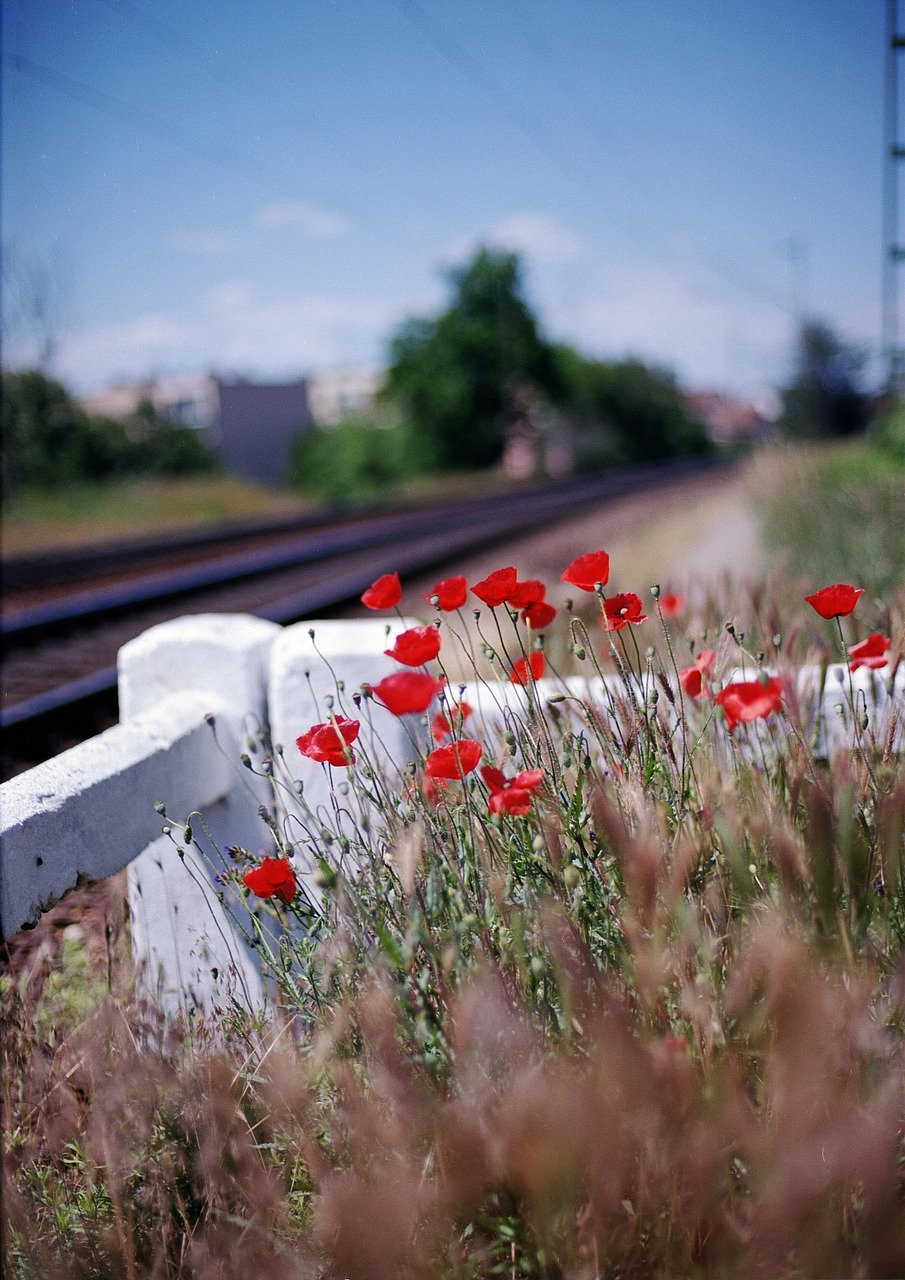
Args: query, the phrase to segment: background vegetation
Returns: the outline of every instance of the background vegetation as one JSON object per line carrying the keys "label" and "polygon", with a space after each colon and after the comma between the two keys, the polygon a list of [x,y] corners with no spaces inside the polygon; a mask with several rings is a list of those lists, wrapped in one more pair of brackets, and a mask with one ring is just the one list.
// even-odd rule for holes
{"label": "background vegetation", "polygon": [[31,489],[48,491],[64,489],[72,485],[137,475],[195,475],[216,470],[216,461],[195,430],[179,426],[157,414],[149,403],[143,404],[127,422],[90,417],[77,406],[61,384],[36,371],[3,374],[0,380],[0,405],[3,425],[2,488],[5,496]]}
{"label": "background vegetation", "polygon": [[864,586],[879,599],[889,599],[905,582],[905,454],[861,440],[822,446],[777,447],[759,455],[752,461],[750,490],[759,511],[765,547],[792,582],[804,576],[815,585],[844,580]]}

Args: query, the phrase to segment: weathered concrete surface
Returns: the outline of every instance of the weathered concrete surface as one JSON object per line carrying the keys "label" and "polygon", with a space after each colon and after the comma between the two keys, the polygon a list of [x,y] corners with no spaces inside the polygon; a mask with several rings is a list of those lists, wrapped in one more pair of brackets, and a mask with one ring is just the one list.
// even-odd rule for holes
{"label": "weathered concrete surface", "polygon": [[119,725],[4,783],[0,803],[0,830],[2,834],[2,873],[0,889],[0,920],[4,937],[35,921],[41,912],[81,881],[104,878],[126,866],[160,833],[161,819],[152,806],[165,795],[176,810],[214,804],[232,787],[232,766],[219,750],[204,714],[225,712],[219,700],[203,694],[186,692],[166,699],[127,724]]}
{"label": "weathered concrete surface", "polygon": [[[239,761],[249,736],[267,725],[267,677],[271,648],[282,630],[275,624],[246,615],[201,614],[175,619],[150,629],[123,647],[119,655],[119,693],[122,718],[139,715],[163,695],[174,701],[191,694],[219,707],[209,736],[216,734],[219,768],[226,770],[226,779],[212,803],[189,796],[171,783],[159,792],[172,822],[180,827],[195,808],[201,810],[204,818],[192,821],[193,841],[161,838],[140,851],[128,868],[133,952],[142,988],[167,1010],[182,1007],[205,1011],[234,999],[250,1008],[262,1002],[262,982],[259,960],[247,941],[252,932],[249,912],[232,889],[225,895],[216,879],[226,868],[222,851],[233,843],[263,854],[272,852],[257,807],[270,799],[269,783],[244,771]],[[206,774],[206,761],[194,761],[195,774]]]}
{"label": "weathered concrete surface", "polygon": [[241,717],[252,716],[263,722],[266,717],[266,684],[270,648],[282,629],[276,624],[247,615],[197,614],[175,619],[155,626],[126,644],[118,654],[118,687],[121,721],[127,721],[170,694],[187,689],[208,691],[218,696]]}

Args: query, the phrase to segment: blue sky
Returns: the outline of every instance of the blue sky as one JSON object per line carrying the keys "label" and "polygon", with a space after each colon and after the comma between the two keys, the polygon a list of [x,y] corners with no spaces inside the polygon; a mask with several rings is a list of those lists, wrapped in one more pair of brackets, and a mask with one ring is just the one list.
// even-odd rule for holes
{"label": "blue sky", "polygon": [[[2,231],[19,264],[46,267],[59,283],[57,375],[78,391],[118,379],[206,369],[264,377],[382,364],[390,335],[406,316],[437,311],[448,297],[442,267],[460,262],[482,241],[522,252],[527,292],[546,333],[605,359],[632,354],[674,369],[684,384],[753,393],[781,384],[789,369],[794,304],[831,322],[845,338],[877,350],[880,308],[883,63],[885,0],[460,0],[216,0],[3,0]],[[29,360],[28,334],[8,310],[5,363]]]}

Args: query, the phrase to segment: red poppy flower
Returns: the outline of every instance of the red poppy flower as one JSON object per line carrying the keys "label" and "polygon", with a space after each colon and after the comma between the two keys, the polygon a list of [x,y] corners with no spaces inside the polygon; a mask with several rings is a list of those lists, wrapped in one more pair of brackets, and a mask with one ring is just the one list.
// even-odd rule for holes
{"label": "red poppy flower", "polygon": [[517,582],[514,589],[506,596],[506,602],[514,609],[526,609],[532,605],[544,600],[546,588],[543,582],[533,579]]}
{"label": "red poppy flower", "polygon": [[400,580],[397,571],[380,576],[361,596],[362,603],[368,608],[374,610],[385,610],[394,608],[401,601],[402,593]]}
{"label": "red poppy flower", "polygon": [[464,605],[467,597],[467,584],[465,576],[455,576],[439,581],[425,597],[430,601],[433,597],[437,598],[437,608],[443,611],[450,612],[457,610]]}
{"label": "red poppy flower", "polygon": [[879,669],[887,665],[888,659],[888,652],[891,646],[891,641],[880,633],[874,633],[866,639],[848,648],[852,660],[849,664],[850,670],[854,672],[861,667],[872,669]]}
{"label": "red poppy flower", "polygon": [[605,587],[609,576],[609,556],[605,551],[601,550],[585,554],[573,560],[561,576],[562,580],[588,592],[593,592],[597,583]]}
{"label": "red poppy flower", "polygon": [[248,871],[243,877],[243,882],[256,896],[263,898],[278,897],[283,903],[291,903],[297,891],[297,881],[292,868],[285,858],[265,857],[259,866]]}
{"label": "red poppy flower", "polygon": [[543,652],[539,650],[535,650],[530,654],[529,665],[523,657],[515,663],[510,673],[510,681],[515,684],[523,686],[529,684],[529,669],[531,679],[537,681],[544,675],[545,667],[545,658]]}
{"label": "red poppy flower", "polygon": [[396,638],[393,648],[384,651],[386,655],[407,666],[420,666],[436,658],[440,650],[441,642],[439,631],[434,625],[414,627],[403,632]]}
{"label": "red poppy flower", "polygon": [[828,586],[811,595],[805,597],[805,601],[810,604],[821,617],[828,620],[834,618],[851,614],[860,596],[864,590],[847,584],[839,584]]}
{"label": "red poppy flower", "polygon": [[601,624],[611,631],[616,631],[624,627],[628,624],[638,625],[647,620],[647,615],[642,613],[643,606],[640,597],[633,593],[618,593],[604,600],[604,614],[601,618]]}
{"label": "red poppy flower", "polygon": [[498,814],[505,811],[516,816],[523,816],[530,811],[532,799],[531,792],[540,785],[544,777],[543,769],[524,771],[507,780],[500,769],[490,766],[484,766],[481,770],[481,775],[490,790],[489,806],[490,813]]}
{"label": "red poppy flower", "polygon": [[413,714],[425,711],[431,702],[444,686],[445,681],[426,674],[411,672],[400,672],[386,677],[371,687],[372,694],[390,711],[396,715]]}
{"label": "red poppy flower", "polygon": [[679,673],[679,680],[682,688],[689,697],[696,699],[701,696],[703,689],[703,676],[701,668],[697,666],[682,669]]}
{"label": "red poppy flower", "polygon": [[426,760],[425,775],[432,778],[457,779],[463,778],[477,767],[482,755],[482,745],[476,741],[468,739],[461,740],[438,747],[431,751]]}
{"label": "red poppy flower", "polygon": [[421,789],[423,797],[426,802],[437,806],[445,797],[449,785],[448,780],[441,778],[436,778],[425,776],[422,780],[422,784]]}
{"label": "red poppy flower", "polygon": [[472,708],[463,700],[451,708],[450,712],[440,711],[435,714],[431,723],[434,740],[439,742],[462,727],[464,720],[472,714]]}
{"label": "red poppy flower", "polygon": [[716,650],[712,649],[705,649],[700,652],[696,660],[696,666],[706,675],[712,675],[715,666],[716,658]]}
{"label": "red poppy flower", "polygon": [[524,610],[521,615],[522,621],[528,624],[535,630],[542,630],[555,619],[557,612],[554,606],[543,600],[534,603]]}
{"label": "red poppy flower", "polygon": [[347,756],[346,751],[357,738],[360,731],[360,722],[338,716],[335,725],[331,722],[315,725],[295,741],[302,755],[318,762],[340,767],[355,763],[355,756],[350,751]]}
{"label": "red poppy flower", "polygon": [[717,694],[714,701],[723,708],[727,728],[731,733],[739,722],[747,722],[766,717],[782,707],[782,684],[777,678],[772,677],[764,684],[759,681],[741,682],[730,684]]}
{"label": "red poppy flower", "polygon": [[661,613],[664,618],[674,617],[680,615],[684,610],[686,602],[684,596],[678,593],[670,592],[665,592],[660,595],[659,600],[659,605]]}
{"label": "red poppy flower", "polygon": [[700,652],[693,667],[683,669],[679,674],[680,683],[684,691],[692,698],[700,697],[705,687],[703,677],[712,675],[716,658],[716,651],[712,649],[707,649]]}
{"label": "red poppy flower", "polygon": [[517,573],[515,567],[506,567],[492,573],[471,588],[472,592],[488,606],[493,607],[501,605],[515,588],[517,583]]}

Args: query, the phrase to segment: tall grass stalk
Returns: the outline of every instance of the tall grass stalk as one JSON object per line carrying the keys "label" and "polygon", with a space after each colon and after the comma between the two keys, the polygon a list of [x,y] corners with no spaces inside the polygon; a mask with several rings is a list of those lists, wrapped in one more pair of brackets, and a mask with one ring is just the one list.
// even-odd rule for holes
{"label": "tall grass stalk", "polygon": [[[905,1272],[905,781],[895,707],[888,727],[828,753],[788,684],[782,710],[729,732],[713,696],[744,660],[748,681],[770,661],[785,677],[814,656],[812,619],[792,619],[780,638],[781,604],[761,585],[745,600],[713,601],[684,628],[660,616],[645,625],[666,630],[665,655],[632,643],[616,652],[577,616],[571,623],[574,668],[621,673],[622,689],[593,705],[562,680],[526,688],[520,715],[493,690],[501,729],[482,733],[485,758],[508,774],[544,769],[527,813],[490,812],[488,788],[477,772],[444,786],[424,777],[424,754],[396,779],[377,768],[365,730],[347,767],[318,766],[260,740],[246,763],[273,785],[265,820],[273,853],[293,865],[302,891],[288,902],[250,898],[242,879],[256,858],[234,847],[217,862],[225,903],[249,898],[256,922],[252,938],[272,981],[272,1007],[254,1016],[236,1007],[210,1023],[165,1022],[151,1010],[112,997],[86,1018],[39,1019],[35,985],[7,983],[4,994],[7,1263],[21,1277],[370,1277],[889,1276]],[[710,693],[695,700],[681,692],[675,654],[721,636]],[[330,771],[330,811],[309,812],[295,781],[316,767]],[[359,714],[378,729],[384,710],[338,686],[329,712]],[[901,662],[902,606],[888,603],[894,660]],[[506,651],[529,653],[533,637],[517,631]]]}

